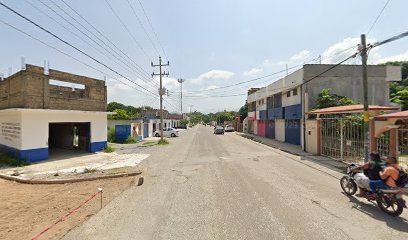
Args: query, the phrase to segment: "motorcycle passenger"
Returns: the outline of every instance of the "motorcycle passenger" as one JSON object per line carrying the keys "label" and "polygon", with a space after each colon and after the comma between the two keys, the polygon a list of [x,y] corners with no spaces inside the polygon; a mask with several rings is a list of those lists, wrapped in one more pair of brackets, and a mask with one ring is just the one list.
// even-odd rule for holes
{"label": "motorcycle passenger", "polygon": [[387,157],[386,161],[387,165],[384,170],[379,173],[379,174],[381,178],[380,180],[370,180],[369,184],[372,192],[373,193],[371,197],[375,197],[377,192],[378,187],[379,188],[396,188],[397,186],[395,182],[398,179],[399,175],[399,171],[401,170],[400,166],[399,166],[396,158],[392,157]]}
{"label": "motorcycle passenger", "polygon": [[371,190],[370,189],[369,180],[379,180],[381,179],[379,173],[381,171],[382,171],[386,164],[386,162],[382,161],[379,154],[373,151],[370,155],[370,161],[366,164],[365,165],[353,168],[352,171],[358,171],[363,170],[363,173],[357,173],[355,176],[356,183],[359,189],[359,193],[355,196],[360,197],[364,197],[366,192]]}

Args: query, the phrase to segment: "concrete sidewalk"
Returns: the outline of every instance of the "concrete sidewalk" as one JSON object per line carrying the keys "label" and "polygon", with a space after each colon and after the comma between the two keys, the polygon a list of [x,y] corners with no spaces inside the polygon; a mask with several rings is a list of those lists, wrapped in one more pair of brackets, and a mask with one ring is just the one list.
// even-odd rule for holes
{"label": "concrete sidewalk", "polygon": [[301,146],[291,144],[282,142],[272,139],[266,138],[251,134],[247,133],[242,133],[236,132],[236,134],[249,139],[271,147],[287,153],[292,154],[298,156],[302,160],[306,160],[314,163],[326,168],[328,168],[339,173],[344,173],[346,170],[348,165],[346,163],[326,157],[322,156],[317,156],[306,152],[302,150]]}
{"label": "concrete sidewalk", "polygon": [[138,164],[151,155],[143,153],[119,154],[115,152],[111,153],[106,153],[101,152],[94,154],[87,153],[85,154],[73,154],[70,158],[68,154],[63,155],[67,158],[58,160],[45,161],[29,165],[23,167],[5,168],[0,170],[0,175],[5,178],[10,177],[15,177],[27,180],[44,180],[57,179],[78,178],[82,178],[95,176],[129,172],[134,171]]}

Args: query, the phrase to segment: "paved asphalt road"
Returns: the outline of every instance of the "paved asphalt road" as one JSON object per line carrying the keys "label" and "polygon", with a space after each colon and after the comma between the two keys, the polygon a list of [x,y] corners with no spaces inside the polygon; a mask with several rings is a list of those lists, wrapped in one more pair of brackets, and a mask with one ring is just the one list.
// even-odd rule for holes
{"label": "paved asphalt road", "polygon": [[338,179],[299,162],[268,147],[241,137],[232,132],[221,135],[214,135],[210,127],[199,126],[185,132],[181,137],[173,139],[170,145],[155,153],[142,165],[147,169],[145,173],[145,183],[139,187],[135,186],[130,188],[83,224],[66,235],[64,239],[171,239],[179,240],[210,239],[389,239],[408,239],[408,209],[398,218],[389,217],[375,206],[367,201],[345,196],[341,191]]}

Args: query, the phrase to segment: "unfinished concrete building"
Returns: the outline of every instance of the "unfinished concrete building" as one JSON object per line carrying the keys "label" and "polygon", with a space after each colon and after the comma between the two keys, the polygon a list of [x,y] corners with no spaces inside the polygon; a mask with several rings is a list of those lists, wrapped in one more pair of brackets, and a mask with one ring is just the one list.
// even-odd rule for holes
{"label": "unfinished concrete building", "polygon": [[107,98],[107,92],[105,81],[54,70],[31,65],[26,65],[24,69],[5,79],[0,82],[0,148],[9,152],[18,158],[33,162],[46,159],[58,149],[94,152],[99,151],[106,147],[107,137],[107,114],[106,110]]}

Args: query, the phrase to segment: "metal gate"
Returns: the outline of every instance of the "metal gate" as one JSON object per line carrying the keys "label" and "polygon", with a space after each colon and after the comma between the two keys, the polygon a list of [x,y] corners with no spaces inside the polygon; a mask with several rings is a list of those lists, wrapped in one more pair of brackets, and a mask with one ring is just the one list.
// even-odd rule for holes
{"label": "metal gate", "polygon": [[397,132],[398,142],[397,140],[398,146],[397,144],[398,148],[397,150],[398,152],[398,158],[399,164],[405,167],[408,167],[408,129],[398,129]]}
{"label": "metal gate", "polygon": [[267,120],[266,133],[266,137],[271,139],[275,139],[275,120],[269,120],[268,122]]}
{"label": "metal gate", "polygon": [[300,120],[294,119],[290,119],[292,120],[285,120],[285,142],[296,145],[300,145],[300,139],[301,135],[300,134],[301,130],[300,125]]}
{"label": "metal gate", "polygon": [[358,118],[335,118],[331,119],[321,119],[321,155],[348,162],[356,163],[360,163],[364,162],[364,129],[362,120]]}

